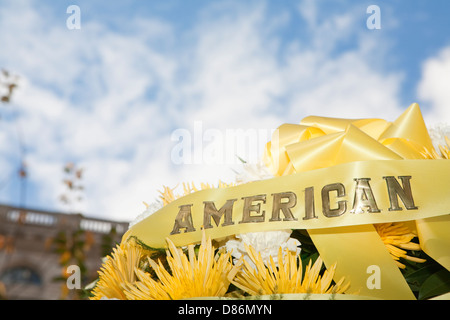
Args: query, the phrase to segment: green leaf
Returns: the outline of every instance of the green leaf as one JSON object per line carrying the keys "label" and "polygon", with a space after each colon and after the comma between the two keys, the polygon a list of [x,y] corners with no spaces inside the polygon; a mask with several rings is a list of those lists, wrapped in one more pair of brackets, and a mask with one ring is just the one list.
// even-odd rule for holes
{"label": "green leaf", "polygon": [[64,281],[68,280],[64,277],[60,276],[56,276],[52,278],[52,281],[56,282],[59,281]]}
{"label": "green leaf", "polygon": [[432,265],[427,265],[419,269],[409,273],[405,275],[405,279],[408,283],[413,291],[419,291],[420,288],[426,279],[433,275],[435,273],[440,269],[438,265],[436,264],[430,264]]}
{"label": "green leaf", "polygon": [[236,155],[237,158],[244,164],[248,163],[246,162],[248,161],[246,161],[240,157]]}
{"label": "green leaf", "polygon": [[296,239],[299,240],[302,245],[314,246],[314,244],[311,239],[309,235],[306,230],[294,230],[296,229],[292,230],[291,237]]}
{"label": "green leaf", "polygon": [[302,255],[301,253],[300,256],[302,264],[303,274],[306,268],[306,267],[309,263],[311,260],[311,265],[313,265],[319,256],[319,254],[318,252],[314,252],[316,253]]}
{"label": "green leaf", "polygon": [[419,297],[418,295],[419,300],[428,299],[432,297],[440,295],[445,293],[450,292],[450,271],[444,269],[437,272],[432,275],[426,280],[424,282],[420,288],[419,293]]}

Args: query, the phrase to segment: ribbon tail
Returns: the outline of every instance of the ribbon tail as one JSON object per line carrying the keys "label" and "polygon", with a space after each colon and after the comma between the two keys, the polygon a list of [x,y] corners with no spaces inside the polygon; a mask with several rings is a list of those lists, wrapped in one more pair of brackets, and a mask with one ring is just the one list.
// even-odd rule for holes
{"label": "ribbon tail", "polygon": [[373,225],[361,225],[357,226],[318,229],[310,229],[308,232],[327,268],[336,262],[335,281],[345,276],[346,281],[350,281],[350,288],[347,292],[358,291],[360,295],[373,297],[388,300],[414,300],[415,297],[394,261],[388,252],[384,244],[381,240]]}
{"label": "ribbon tail", "polygon": [[416,221],[416,226],[421,247],[424,252],[448,270],[450,271],[450,231],[450,215],[443,215],[445,216],[440,216],[422,219]]}

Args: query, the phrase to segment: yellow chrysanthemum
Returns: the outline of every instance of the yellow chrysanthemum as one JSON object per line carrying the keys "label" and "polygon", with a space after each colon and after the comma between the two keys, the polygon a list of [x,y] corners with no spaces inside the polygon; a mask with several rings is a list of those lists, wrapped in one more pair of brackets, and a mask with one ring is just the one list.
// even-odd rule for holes
{"label": "yellow chrysanthemum", "polygon": [[188,256],[179,248],[177,248],[168,238],[167,262],[172,272],[168,272],[160,261],[157,263],[148,257],[148,262],[155,272],[159,280],[153,280],[150,274],[136,268],[135,271],[139,281],[127,283],[125,295],[128,299],[133,300],[155,299],[162,300],[191,298],[189,297],[225,296],[231,281],[240,268],[233,265],[230,254],[224,253],[215,255],[215,251],[210,239],[204,235],[198,251],[198,257],[195,253],[194,245],[188,245]]}
{"label": "yellow chrysanthemum", "polygon": [[446,145],[440,144],[438,146],[439,150],[441,153],[439,154],[434,148],[430,149],[426,148],[422,146],[417,146],[416,149],[422,157],[424,159],[450,159],[450,140],[449,138],[445,136],[444,138]]}
{"label": "yellow chrysanthemum", "polygon": [[236,276],[233,284],[242,290],[252,295],[267,295],[278,294],[301,293],[318,293],[322,294],[339,293],[343,293],[349,288],[349,283],[344,285],[344,278],[340,279],[335,285],[331,284],[335,272],[336,264],[324,272],[322,276],[319,274],[323,263],[320,256],[312,266],[310,261],[302,277],[302,265],[298,255],[287,250],[284,257],[281,247],[278,254],[278,267],[276,266],[272,257],[270,257],[270,262],[266,267],[260,253],[256,253],[254,248],[246,245],[246,249],[250,258],[257,268],[253,268],[245,259],[243,262],[243,268]]}
{"label": "yellow chrysanthemum", "polygon": [[450,159],[450,139],[446,136],[445,135],[446,146],[440,145],[439,146],[440,152],[441,150],[442,158],[446,159]]}
{"label": "yellow chrysanthemum", "polygon": [[402,258],[412,261],[422,263],[426,261],[426,260],[414,257],[408,256],[406,250],[412,250],[414,251],[421,250],[420,245],[411,241],[416,235],[406,224],[399,222],[401,223],[390,223],[374,224],[375,228],[392,257],[400,268],[405,268],[405,265],[398,261]]}
{"label": "yellow chrysanthemum", "polygon": [[420,151],[420,153],[424,159],[450,159],[450,139],[446,136],[444,137],[446,144],[447,145],[443,145],[439,144],[438,147],[440,151],[441,155],[434,149],[428,150],[430,149],[424,148]]}
{"label": "yellow chrysanthemum", "polygon": [[117,246],[113,250],[111,256],[108,256],[105,261],[99,272],[99,279],[93,291],[93,295],[92,300],[98,300],[102,298],[115,299],[126,299],[123,286],[128,283],[133,283],[136,281],[135,268],[139,267],[140,262],[143,256],[144,251],[141,246],[137,245],[134,241],[128,241]]}

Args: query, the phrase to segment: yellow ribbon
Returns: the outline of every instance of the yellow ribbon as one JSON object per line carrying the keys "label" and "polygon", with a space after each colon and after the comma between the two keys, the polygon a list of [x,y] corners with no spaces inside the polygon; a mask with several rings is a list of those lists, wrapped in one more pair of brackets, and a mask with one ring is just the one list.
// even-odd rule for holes
{"label": "yellow ribbon", "polygon": [[[249,232],[288,229],[319,229],[414,220],[441,216],[448,213],[450,202],[446,185],[450,179],[450,160],[390,160],[380,161],[373,160],[346,163],[330,167],[225,188],[200,190],[171,202],[142,221],[133,225],[124,237],[134,236],[149,247],[160,248],[166,245],[165,240],[168,236],[178,247],[201,240],[203,226],[213,239],[231,235]],[[410,188],[411,192],[402,195],[401,191]],[[368,196],[374,197],[372,202],[364,200]],[[394,191],[396,186],[399,193],[390,194],[389,190]],[[383,177],[391,177],[390,185]],[[401,180],[397,176],[412,177]]]}
{"label": "yellow ribbon", "polygon": [[432,150],[433,146],[418,105],[414,103],[395,121],[391,123],[381,119],[341,119],[311,116],[302,120],[299,125],[285,124],[281,126],[274,132],[272,140],[266,144],[264,159],[266,164],[271,170],[274,175],[278,176],[332,166],[337,164],[355,161],[374,160],[423,159],[422,151],[426,150]]}
{"label": "yellow ribbon", "polygon": [[[248,232],[287,229],[307,229],[327,267],[337,261],[336,277],[345,276],[350,279],[353,289],[362,295],[386,299],[414,299],[412,293],[374,228],[371,224],[398,221],[415,221],[423,251],[449,269],[449,218],[450,162],[446,160],[423,160],[425,152],[434,149],[418,105],[413,103],[396,121],[390,122],[380,119],[339,119],[319,117],[307,117],[298,124],[285,124],[279,127],[266,147],[264,161],[277,178],[249,183],[233,187],[198,191],[172,202],[146,219],[132,226],[124,236],[123,242],[133,236],[149,247],[163,247],[167,236],[178,246],[200,241],[202,225],[213,238]],[[367,282],[371,265],[381,269],[381,288],[369,288]]]}

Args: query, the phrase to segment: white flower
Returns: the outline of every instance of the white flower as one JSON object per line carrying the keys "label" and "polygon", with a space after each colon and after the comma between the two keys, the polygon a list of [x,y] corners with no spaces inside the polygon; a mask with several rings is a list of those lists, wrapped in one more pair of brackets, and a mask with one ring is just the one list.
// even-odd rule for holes
{"label": "white flower", "polygon": [[[278,256],[279,248],[282,247],[284,257],[286,253],[286,249],[299,255],[301,249],[297,247],[301,244],[297,239],[290,238],[292,231],[290,230],[282,230],[278,231],[269,231],[240,234],[235,236],[236,240],[229,240],[225,245],[226,250],[231,253],[235,261],[243,257],[251,266],[256,267],[247,254],[244,243],[253,247],[261,256],[266,266],[270,261],[270,257],[271,255],[275,265],[278,265]],[[269,179],[274,177],[269,171],[265,165],[261,161],[254,164],[243,164],[243,171],[237,174],[236,181],[239,183],[245,183],[260,180]]]}
{"label": "white flower", "polygon": [[146,210],[136,217],[133,221],[129,223],[129,228],[130,228],[134,225],[143,220],[157,211],[163,207],[163,203],[160,201],[156,202],[155,202],[147,206]]}
{"label": "white flower", "polygon": [[262,161],[257,162],[259,163],[251,164],[243,163],[242,165],[243,171],[237,173],[236,180],[237,183],[245,183],[260,180],[269,179],[274,177],[269,171]]}
{"label": "white flower", "polygon": [[236,235],[237,240],[229,240],[225,245],[226,250],[231,253],[235,260],[239,259],[243,256],[245,260],[249,262],[253,266],[255,266],[247,254],[244,243],[253,247],[261,256],[266,265],[270,262],[270,256],[272,256],[275,264],[278,265],[278,256],[279,248],[281,247],[283,251],[283,256],[286,254],[285,249],[299,254],[301,249],[297,247],[301,244],[297,239],[290,238],[291,230],[283,230],[279,231],[269,231],[248,233]]}
{"label": "white flower", "polygon": [[438,124],[437,124],[431,128],[429,130],[430,137],[432,140],[433,145],[437,152],[440,153],[439,145],[444,146],[446,146],[445,136],[446,137],[450,139],[450,125],[444,123],[440,123]]}

